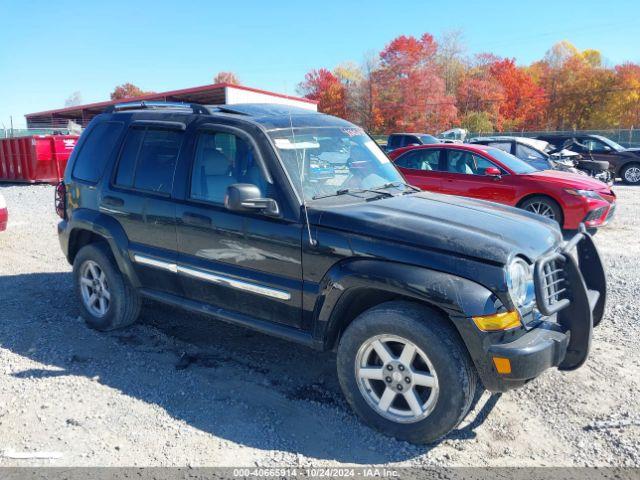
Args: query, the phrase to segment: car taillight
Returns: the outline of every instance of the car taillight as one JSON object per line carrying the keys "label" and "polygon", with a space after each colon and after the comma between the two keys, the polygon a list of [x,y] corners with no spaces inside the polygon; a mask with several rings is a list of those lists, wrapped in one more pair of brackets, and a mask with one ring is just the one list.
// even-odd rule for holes
{"label": "car taillight", "polygon": [[55,209],[58,216],[62,219],[66,219],[66,187],[64,182],[60,182],[56,187],[55,194]]}

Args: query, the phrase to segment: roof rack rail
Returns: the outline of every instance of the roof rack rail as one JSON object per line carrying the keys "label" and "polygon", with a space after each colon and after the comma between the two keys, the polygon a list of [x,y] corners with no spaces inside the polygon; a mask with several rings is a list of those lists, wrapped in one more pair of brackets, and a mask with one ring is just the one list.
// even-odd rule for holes
{"label": "roof rack rail", "polygon": [[193,103],[170,102],[154,101],[137,101],[133,102],[129,102],[112,105],[106,108],[104,112],[106,113],[110,113],[129,110],[148,109],[152,110],[169,109],[176,109],[185,110],[190,109],[193,113],[200,114],[210,114],[210,111],[204,105]]}

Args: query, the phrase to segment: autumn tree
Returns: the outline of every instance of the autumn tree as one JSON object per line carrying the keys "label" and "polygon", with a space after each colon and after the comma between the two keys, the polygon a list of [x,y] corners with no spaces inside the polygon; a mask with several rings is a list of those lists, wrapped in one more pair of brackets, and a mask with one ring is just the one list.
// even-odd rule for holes
{"label": "autumn tree", "polygon": [[306,98],[317,101],[319,111],[332,115],[343,117],[346,115],[346,94],[345,87],[341,82],[337,76],[325,68],[321,68],[312,70],[305,75],[305,80],[298,85],[298,92]]}
{"label": "autumn tree", "polygon": [[611,118],[604,118],[602,114],[610,100],[610,96],[617,81],[613,71],[604,67],[601,62],[601,55],[595,50],[586,50],[581,52],[568,42],[561,42],[552,47],[545,56],[544,60],[532,65],[533,74],[548,95],[547,126],[554,129],[575,129],[598,128],[611,121]]}
{"label": "autumn tree", "polygon": [[130,83],[126,83],[116,87],[110,96],[111,100],[117,100],[128,99],[143,96],[149,94],[156,93],[151,91],[144,91],[135,85]]}
{"label": "autumn tree", "polygon": [[412,36],[400,36],[390,42],[380,54],[380,68],[373,73],[372,78],[377,94],[377,106],[384,122],[382,126],[385,131],[412,131],[435,132],[450,126],[456,116],[455,98],[446,94],[444,81],[441,75],[441,69],[435,60],[437,46],[432,36],[426,33],[418,39]]}
{"label": "autumn tree", "polygon": [[216,84],[221,84],[221,83],[233,85],[242,85],[237,75],[233,72],[221,71],[213,79],[213,83]]}
{"label": "autumn tree", "polygon": [[615,86],[610,96],[610,100],[607,109],[607,116],[612,125],[624,128],[636,128],[640,127],[640,65],[635,63],[627,63],[615,66]]}
{"label": "autumn tree", "polygon": [[547,99],[544,89],[535,83],[534,79],[523,69],[516,66],[514,59],[503,59],[492,63],[489,67],[489,75],[499,84],[502,94],[502,98],[498,105],[499,123],[502,129],[515,130],[527,128],[534,129],[542,127],[546,112],[547,104]]}

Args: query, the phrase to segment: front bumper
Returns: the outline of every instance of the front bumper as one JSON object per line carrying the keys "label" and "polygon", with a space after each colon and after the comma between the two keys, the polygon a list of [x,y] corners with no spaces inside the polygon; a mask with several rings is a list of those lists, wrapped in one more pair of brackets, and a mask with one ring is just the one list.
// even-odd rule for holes
{"label": "front bumper", "polygon": [[490,342],[486,350],[489,361],[496,357],[508,359],[511,367],[509,372],[500,374],[493,365],[491,371],[481,375],[486,388],[495,391],[504,391],[519,386],[536,377],[548,368],[557,367],[561,370],[572,370],[581,366],[586,360],[590,350],[593,328],[599,324],[603,316],[606,302],[606,277],[601,259],[591,236],[582,227],[581,231],[559,249],[537,260],[534,269],[534,277],[536,289],[536,309],[544,317],[541,322],[520,335],[505,342],[499,337],[493,337],[498,341]]}

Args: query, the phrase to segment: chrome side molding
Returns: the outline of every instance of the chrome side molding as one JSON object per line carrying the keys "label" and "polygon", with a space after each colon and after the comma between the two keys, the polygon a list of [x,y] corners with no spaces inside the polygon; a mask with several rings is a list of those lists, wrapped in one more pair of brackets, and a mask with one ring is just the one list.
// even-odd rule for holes
{"label": "chrome side molding", "polygon": [[291,299],[291,294],[286,291],[272,288],[261,285],[198,269],[175,264],[159,260],[139,254],[134,254],[133,258],[136,263],[185,275],[215,284],[253,293],[268,297],[287,301]]}

